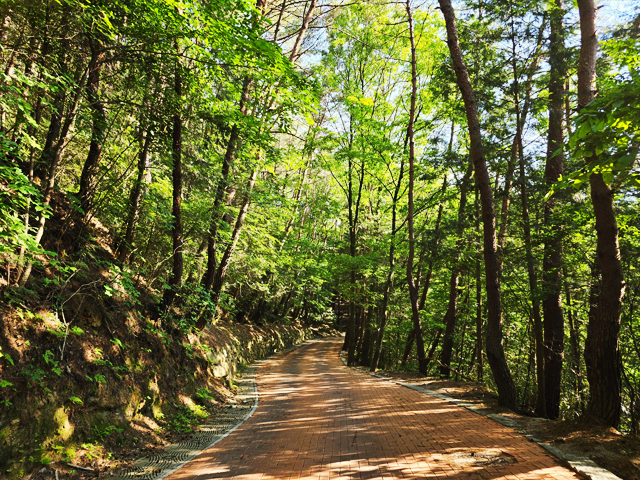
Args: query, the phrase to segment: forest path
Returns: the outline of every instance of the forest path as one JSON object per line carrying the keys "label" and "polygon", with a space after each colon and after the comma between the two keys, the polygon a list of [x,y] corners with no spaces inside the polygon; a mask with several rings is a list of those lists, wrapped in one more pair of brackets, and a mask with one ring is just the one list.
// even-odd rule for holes
{"label": "forest path", "polygon": [[284,355],[265,361],[257,370],[259,405],[254,415],[230,435],[206,451],[196,459],[168,477],[173,480],[225,478],[257,480],[311,478],[371,479],[375,478],[480,479],[576,479],[580,477],[563,467],[540,447],[509,428],[448,402],[344,366],[338,355],[343,340],[332,338],[311,343]]}

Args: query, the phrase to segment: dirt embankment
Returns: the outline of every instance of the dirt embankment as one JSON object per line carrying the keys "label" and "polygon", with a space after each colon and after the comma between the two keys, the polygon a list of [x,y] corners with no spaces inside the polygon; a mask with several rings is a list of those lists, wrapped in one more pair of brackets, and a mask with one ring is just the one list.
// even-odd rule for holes
{"label": "dirt embankment", "polygon": [[64,318],[48,309],[35,307],[36,299],[28,306],[22,301],[13,301],[0,312],[0,478],[54,478],[54,474],[69,478],[106,473],[154,450],[187,436],[198,423],[217,412],[233,395],[235,375],[255,359],[302,341],[316,333],[307,326],[285,322],[261,327],[223,323],[208,328],[199,335],[183,334],[128,309],[126,304],[101,296],[77,294],[59,312],[67,312]]}

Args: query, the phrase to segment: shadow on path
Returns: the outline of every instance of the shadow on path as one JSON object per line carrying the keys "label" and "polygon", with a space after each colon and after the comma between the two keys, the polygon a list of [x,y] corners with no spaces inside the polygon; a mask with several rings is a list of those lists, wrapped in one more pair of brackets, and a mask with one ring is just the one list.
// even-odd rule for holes
{"label": "shadow on path", "polygon": [[338,356],[343,339],[331,339],[313,342],[288,354],[265,361],[257,370],[259,405],[254,415],[233,433],[168,478],[175,480],[224,478],[251,479],[341,478],[346,479],[393,478],[508,479],[578,479],[577,475],[562,467],[539,446],[529,441],[511,429],[438,398],[417,392],[344,366]]}

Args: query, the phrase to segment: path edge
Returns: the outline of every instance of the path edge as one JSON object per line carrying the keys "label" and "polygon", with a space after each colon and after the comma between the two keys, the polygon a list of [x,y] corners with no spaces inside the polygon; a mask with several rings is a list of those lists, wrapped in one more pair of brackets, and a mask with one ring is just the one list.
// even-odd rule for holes
{"label": "path edge", "polygon": [[205,447],[193,458],[189,459],[169,470],[162,471],[153,479],[158,480],[163,480],[197,458],[203,453],[231,434],[234,431],[247,421],[257,409],[258,405],[258,397],[257,385],[255,379],[255,369],[254,365],[257,361],[249,367],[253,370],[252,373],[243,378],[243,381],[247,381],[252,383],[252,392],[254,399],[253,405],[250,411],[242,419],[219,438],[214,441],[209,445]]}
{"label": "path edge", "polygon": [[214,441],[209,445],[205,447],[193,458],[187,460],[169,470],[158,472],[158,475],[154,477],[154,480],[162,480],[179,470],[200,456],[206,451],[211,448],[224,439],[241,426],[254,414],[257,409],[259,402],[259,394],[256,379],[256,368],[267,361],[285,354],[302,347],[319,339],[325,337],[313,337],[280,351],[277,351],[264,358],[256,360],[245,369],[252,372],[242,379],[242,381],[251,383],[254,402],[250,411],[235,425],[219,438]]}
{"label": "path edge", "polygon": [[[261,359],[256,360],[249,365],[243,372],[241,382],[248,383],[251,389],[251,393],[246,396],[253,396],[253,404],[249,412],[223,434],[208,445],[196,450],[192,450],[189,458],[169,468],[150,473],[146,472],[142,472],[138,475],[130,469],[105,477],[109,480],[120,480],[124,479],[135,480],[136,477],[146,480],[163,480],[179,470],[196,459],[206,451],[228,436],[242,425],[254,414],[258,407],[259,403],[259,394],[256,379],[256,369],[265,362],[290,352],[311,343],[327,337],[315,336],[280,351],[277,351]],[[134,467],[139,462],[143,462],[146,457],[142,457],[135,462]],[[166,447],[171,447],[180,444],[173,444]]]}

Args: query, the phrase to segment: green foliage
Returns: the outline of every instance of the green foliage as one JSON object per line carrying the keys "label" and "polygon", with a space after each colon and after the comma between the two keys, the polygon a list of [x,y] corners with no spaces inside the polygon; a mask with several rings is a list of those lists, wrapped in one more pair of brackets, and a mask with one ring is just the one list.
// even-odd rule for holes
{"label": "green foliage", "polygon": [[175,301],[180,311],[179,315],[172,312],[165,312],[162,317],[162,324],[169,325],[176,327],[184,336],[192,331],[200,317],[211,318],[215,315],[216,309],[216,305],[211,293],[197,283],[183,287],[179,292]]}
{"label": "green foliage", "polygon": [[43,356],[44,359],[47,365],[51,367],[51,371],[52,371],[57,374],[56,375],[60,376],[62,372],[62,369],[58,367],[59,362],[53,359],[54,355],[53,354],[50,350],[47,350]]}
{"label": "green foliage", "polygon": [[74,458],[76,454],[76,449],[73,445],[69,447],[65,448],[63,453],[62,456],[62,460],[68,462],[72,461]]}
{"label": "green foliage", "polygon": [[128,347],[122,343],[119,339],[115,338],[110,340],[111,342],[112,343],[117,346],[121,349],[124,350]]}
{"label": "green foliage", "polygon": [[71,327],[70,331],[76,335],[79,336],[83,334],[84,334],[84,330],[77,326],[72,326],[74,327]]}
{"label": "green foliage", "polygon": [[[0,403],[6,408],[10,407],[12,404],[6,396],[1,400],[0,399]],[[0,388],[11,387],[13,386],[13,384],[3,379],[0,379]]]}
{"label": "green foliage", "polygon": [[95,442],[104,442],[105,439],[115,433],[116,434],[122,436],[124,429],[118,427],[114,425],[108,425],[104,426],[94,426],[92,429],[92,434]]}
{"label": "green foliage", "polygon": [[175,405],[175,411],[166,417],[167,429],[175,433],[183,434],[192,432],[202,419],[208,418],[209,414],[204,408],[198,405]]}
{"label": "green foliage", "polygon": [[15,364],[11,356],[7,353],[2,353],[1,350],[1,346],[0,349],[0,358],[5,358],[10,365],[14,366]]}
{"label": "green foliage", "polygon": [[0,254],[12,256],[16,248],[22,248],[31,256],[45,252],[35,241],[21,218],[20,212],[29,207],[42,211],[44,207],[38,202],[40,193],[23,173],[17,167],[5,164],[6,159],[1,156],[14,146],[8,143],[4,138],[0,137],[0,183],[1,187],[0,192]]}
{"label": "green foliage", "polygon": [[591,174],[602,174],[604,181],[611,185],[616,177],[618,183],[627,184],[636,188],[640,187],[640,175],[632,169],[638,155],[638,146],[640,142],[640,105],[638,101],[640,93],[640,64],[637,59],[640,52],[640,38],[613,38],[603,43],[603,50],[614,65],[612,71],[604,78],[603,87],[598,97],[588,105],[581,109],[575,120],[575,130],[569,141],[569,147],[575,158],[587,163],[583,167],[562,178],[554,188],[554,191],[571,185],[577,187],[588,179]]}
{"label": "green foliage", "polygon": [[47,375],[45,371],[37,367],[32,364],[30,364],[21,371],[20,373],[26,377],[28,381],[34,384],[39,384],[43,387],[43,382]]}
{"label": "green foliage", "polygon": [[134,278],[135,272],[129,269],[123,268],[117,265],[113,265],[109,264],[108,266],[112,272],[113,278],[111,283],[105,285],[105,296],[121,300],[126,307],[135,308],[141,304],[139,299],[140,291],[136,288]]}
{"label": "green foliage", "polygon": [[205,387],[200,387],[202,388],[199,388],[196,394],[196,397],[202,400],[207,400],[212,401],[210,400],[215,400],[215,397],[210,394],[209,390]]}
{"label": "green foliage", "polygon": [[85,449],[84,456],[90,461],[92,460],[99,455],[99,451],[103,448],[101,446],[96,443],[82,443],[81,448]]}

